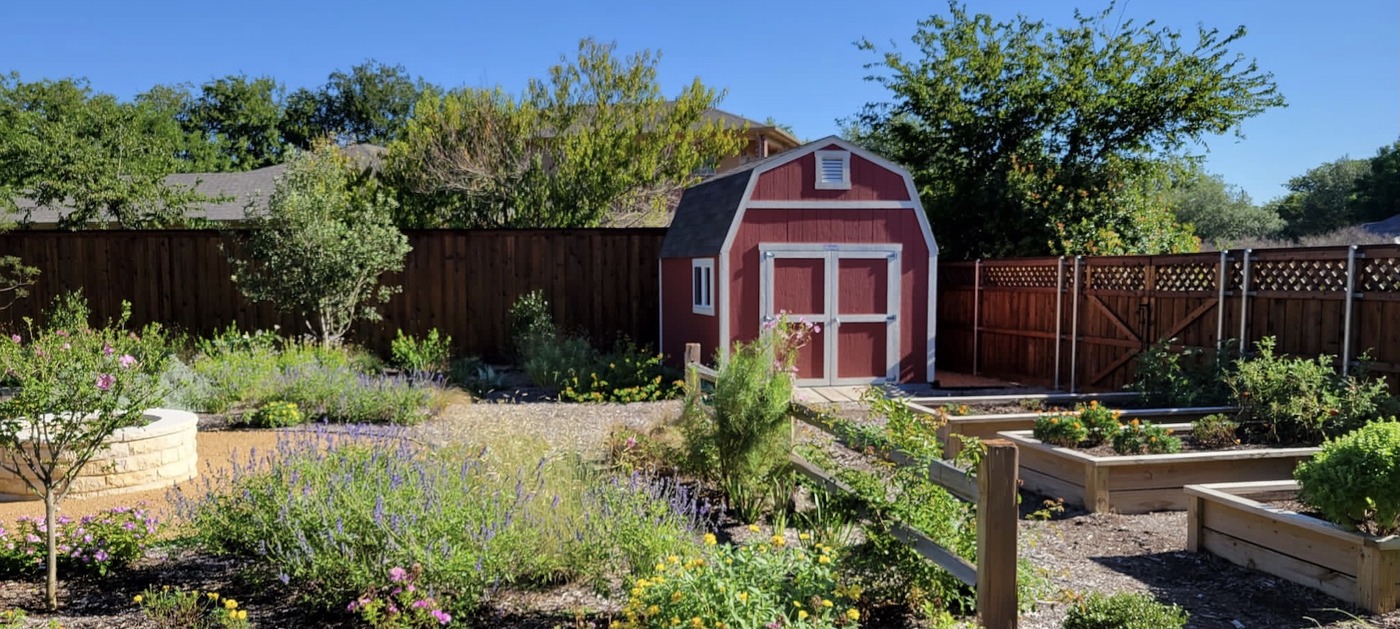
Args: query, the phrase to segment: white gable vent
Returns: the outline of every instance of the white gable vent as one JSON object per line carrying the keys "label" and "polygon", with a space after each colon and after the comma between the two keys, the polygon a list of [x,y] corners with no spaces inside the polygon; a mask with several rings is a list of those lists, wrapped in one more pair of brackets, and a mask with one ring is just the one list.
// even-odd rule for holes
{"label": "white gable vent", "polygon": [[815,189],[850,189],[850,153],[846,151],[829,150],[831,151],[816,151],[817,167]]}

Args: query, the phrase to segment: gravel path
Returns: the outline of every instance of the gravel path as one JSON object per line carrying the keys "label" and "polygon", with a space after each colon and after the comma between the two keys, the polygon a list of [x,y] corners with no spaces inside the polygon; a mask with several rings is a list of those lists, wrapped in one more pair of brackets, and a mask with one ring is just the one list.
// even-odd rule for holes
{"label": "gravel path", "polygon": [[581,452],[586,458],[600,456],[604,451],[607,436],[615,428],[622,426],[643,430],[663,422],[679,418],[683,404],[677,400],[627,404],[578,404],[541,401],[528,403],[484,402],[456,405],[434,419],[414,429],[426,442],[446,444],[468,444],[513,439],[538,439],[554,452]]}

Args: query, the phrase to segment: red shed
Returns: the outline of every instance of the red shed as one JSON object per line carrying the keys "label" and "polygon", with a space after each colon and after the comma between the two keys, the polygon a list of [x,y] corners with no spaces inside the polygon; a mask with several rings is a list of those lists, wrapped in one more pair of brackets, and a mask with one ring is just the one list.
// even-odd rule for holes
{"label": "red shed", "polygon": [[703,356],[726,351],[731,343],[756,338],[763,323],[784,311],[820,324],[823,330],[798,356],[799,385],[934,381],[936,244],[911,176],[904,169],[836,137],[829,137],[722,174],[684,191],[661,251],[661,345],[667,356],[682,356],[685,343],[700,342]]}

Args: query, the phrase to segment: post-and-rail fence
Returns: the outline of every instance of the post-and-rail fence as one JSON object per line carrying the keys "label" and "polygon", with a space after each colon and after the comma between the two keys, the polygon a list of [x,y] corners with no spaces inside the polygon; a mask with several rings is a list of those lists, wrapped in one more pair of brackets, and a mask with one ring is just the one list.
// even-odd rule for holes
{"label": "post-and-rail fence", "polygon": [[1334,355],[1342,371],[1352,371],[1363,354],[1369,371],[1388,377],[1393,390],[1400,389],[1400,245],[1360,246],[1226,251],[1180,255],[1014,259],[940,263],[938,287],[938,364],[941,370],[975,374],[1078,391],[1120,389],[1132,380],[1135,357],[1159,340],[1172,340],[1173,347],[1217,351],[1232,340],[1248,351],[1261,337],[1274,336],[1280,353],[1301,356]]}
{"label": "post-and-rail fence", "polygon": [[[928,479],[948,490],[953,496],[976,505],[977,546],[975,564],[955,554],[916,529],[902,523],[893,523],[890,533],[928,561],[932,561],[975,591],[980,626],[992,629],[1013,629],[1018,626],[1017,557],[1017,522],[1018,450],[1006,440],[985,440],[986,449],[977,466],[975,477],[969,477],[967,471],[948,461],[932,461],[927,466]],[[795,471],[830,492],[855,495],[855,491],[829,473],[793,453],[789,460]],[[853,437],[824,419],[823,415],[810,407],[794,403],[790,411],[794,424],[801,422],[827,433],[844,445],[853,446]],[[700,344],[686,345],[686,387],[688,395],[701,389],[701,382],[715,383],[718,372],[700,363]],[[882,453],[883,458],[897,465],[918,466],[924,464],[897,449]]]}

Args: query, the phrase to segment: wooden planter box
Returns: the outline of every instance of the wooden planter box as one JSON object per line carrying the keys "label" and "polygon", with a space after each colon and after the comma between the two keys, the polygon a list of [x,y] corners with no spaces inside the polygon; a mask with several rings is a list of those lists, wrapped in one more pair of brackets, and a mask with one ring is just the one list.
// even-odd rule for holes
{"label": "wooden planter box", "polygon": [[[1020,447],[1020,465],[1024,488],[1049,496],[1063,498],[1065,502],[1094,512],[1141,513],[1164,510],[1185,510],[1188,503],[1181,487],[1191,484],[1290,479],[1295,465],[1319,452],[1319,448],[1281,448],[1120,456],[1095,456],[1073,449],[1051,446],[1033,438],[1030,431],[1011,431],[999,433]],[[1189,424],[1163,424],[1178,432],[1189,429]]]}
{"label": "wooden planter box", "polygon": [[1375,537],[1344,529],[1327,521],[1261,504],[1260,500],[1294,499],[1298,487],[1295,481],[1190,485],[1184,490],[1188,500],[1188,551],[1209,552],[1237,564],[1316,589],[1377,614],[1392,612],[1400,601],[1400,536]]}
{"label": "wooden planter box", "polygon": [[[998,433],[1009,431],[1027,431],[1033,429],[1036,418],[1049,414],[1045,412],[995,414],[951,416],[937,429],[937,437],[943,448],[943,457],[953,459],[962,449],[961,435],[985,439],[995,438]],[[1139,418],[1157,423],[1165,418],[1175,422],[1188,422],[1212,414],[1238,412],[1238,407],[1197,407],[1193,408],[1170,408],[1123,410],[1123,418]]]}

